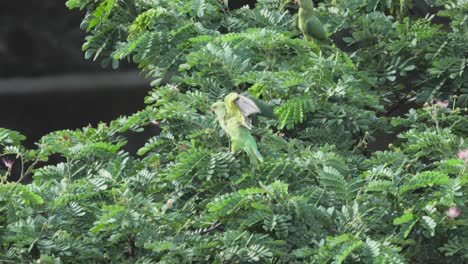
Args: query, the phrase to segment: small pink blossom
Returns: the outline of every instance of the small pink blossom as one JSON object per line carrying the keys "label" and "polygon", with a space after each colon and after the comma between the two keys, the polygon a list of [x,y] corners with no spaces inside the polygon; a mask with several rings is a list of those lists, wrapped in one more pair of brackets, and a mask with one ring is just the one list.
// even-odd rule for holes
{"label": "small pink blossom", "polygon": [[168,120],[164,119],[160,121],[154,120],[150,120],[150,124],[151,123],[155,125],[159,126],[160,124],[167,123],[167,121]]}
{"label": "small pink blossom", "polygon": [[178,149],[180,150],[178,151],[187,151],[188,150],[188,146],[184,144],[183,144],[181,145],[180,145]]}
{"label": "small pink blossom", "polygon": [[435,103],[441,107],[443,108],[447,108],[449,104],[449,102],[448,101],[444,101],[440,99],[436,98],[435,100],[434,98]]}
{"label": "small pink blossom", "polygon": [[175,201],[175,200],[171,198],[172,199],[169,199],[166,201],[166,205],[168,208],[172,208]]}
{"label": "small pink blossom", "polygon": [[4,158],[2,160],[4,164],[7,168],[11,170],[13,166],[14,162],[13,160],[9,160]]}
{"label": "small pink blossom", "polygon": [[465,161],[468,161],[468,149],[463,149],[465,150],[459,150],[458,154],[458,158]]}
{"label": "small pink blossom", "polygon": [[452,219],[456,218],[461,215],[461,210],[459,208],[455,207],[450,207],[447,211],[447,213],[446,211],[448,217]]}

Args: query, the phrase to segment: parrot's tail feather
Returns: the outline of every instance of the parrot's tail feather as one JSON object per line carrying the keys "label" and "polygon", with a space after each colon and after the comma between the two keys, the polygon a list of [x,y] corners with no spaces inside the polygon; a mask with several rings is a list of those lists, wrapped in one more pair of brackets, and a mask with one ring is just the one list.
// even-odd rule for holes
{"label": "parrot's tail feather", "polygon": [[253,148],[246,148],[245,151],[249,157],[249,158],[252,163],[256,163],[258,161],[263,162],[264,160],[263,156],[261,154],[257,149]]}
{"label": "parrot's tail feather", "polygon": [[259,161],[262,162],[264,161],[263,157],[259,151],[257,149],[256,151],[256,156]]}

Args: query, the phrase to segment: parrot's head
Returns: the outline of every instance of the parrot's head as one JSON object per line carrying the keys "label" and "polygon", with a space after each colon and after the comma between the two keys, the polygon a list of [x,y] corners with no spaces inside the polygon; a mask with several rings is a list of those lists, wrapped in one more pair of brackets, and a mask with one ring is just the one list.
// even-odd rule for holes
{"label": "parrot's head", "polygon": [[220,101],[216,102],[211,106],[211,111],[217,115],[224,115],[226,111],[225,105],[224,102]]}

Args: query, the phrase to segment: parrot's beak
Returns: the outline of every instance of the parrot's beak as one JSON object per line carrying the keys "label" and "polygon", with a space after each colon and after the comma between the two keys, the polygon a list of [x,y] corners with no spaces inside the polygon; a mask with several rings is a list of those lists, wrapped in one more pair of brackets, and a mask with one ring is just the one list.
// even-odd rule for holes
{"label": "parrot's beak", "polygon": [[214,108],[210,108],[210,111],[214,113]]}

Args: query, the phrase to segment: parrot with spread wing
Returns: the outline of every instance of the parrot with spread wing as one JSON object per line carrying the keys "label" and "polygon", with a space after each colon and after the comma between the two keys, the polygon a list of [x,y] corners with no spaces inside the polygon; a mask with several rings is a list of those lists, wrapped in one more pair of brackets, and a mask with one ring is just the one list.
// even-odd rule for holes
{"label": "parrot with spread wing", "polygon": [[237,93],[230,93],[225,97],[225,101],[226,109],[227,110],[226,115],[227,119],[234,119],[239,122],[245,127],[249,129],[252,129],[251,121],[249,117],[251,114],[262,113],[258,107],[255,102],[248,98]]}
{"label": "parrot with spread wing", "polygon": [[258,150],[256,142],[254,138],[250,133],[251,125],[250,115],[256,113],[261,113],[261,111],[255,103],[255,102],[247,97],[235,93],[231,93],[226,96],[224,102],[220,101],[216,102],[212,105],[211,109],[215,114],[218,121],[221,127],[228,135],[231,141],[231,152],[235,153],[242,150],[246,152],[251,162],[255,164],[258,161],[263,162],[263,158],[261,154]]}
{"label": "parrot with spread wing", "polygon": [[314,41],[320,44],[330,44],[330,41],[328,37],[324,27],[321,22],[316,15],[312,1],[313,0],[294,0],[299,5],[298,18],[298,26],[304,35],[305,38],[310,41]]}

